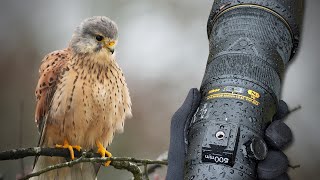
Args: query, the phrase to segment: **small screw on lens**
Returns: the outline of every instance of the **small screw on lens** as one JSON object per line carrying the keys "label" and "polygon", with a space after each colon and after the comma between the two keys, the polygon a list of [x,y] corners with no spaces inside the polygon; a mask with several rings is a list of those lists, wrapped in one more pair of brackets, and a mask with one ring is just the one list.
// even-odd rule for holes
{"label": "small screw on lens", "polygon": [[217,139],[221,140],[222,139],[224,138],[225,134],[223,131],[218,131],[215,135]]}

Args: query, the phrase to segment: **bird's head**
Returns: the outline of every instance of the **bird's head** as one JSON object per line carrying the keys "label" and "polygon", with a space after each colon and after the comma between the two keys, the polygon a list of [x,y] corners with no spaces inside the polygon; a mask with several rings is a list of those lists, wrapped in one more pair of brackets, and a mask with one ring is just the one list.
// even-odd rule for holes
{"label": "bird's head", "polygon": [[100,57],[104,59],[108,56],[113,56],[118,36],[118,30],[117,25],[113,21],[106,17],[102,16],[96,16],[86,19],[78,26],[74,32],[69,46],[71,47],[74,53],[79,54],[84,54],[93,56]]}

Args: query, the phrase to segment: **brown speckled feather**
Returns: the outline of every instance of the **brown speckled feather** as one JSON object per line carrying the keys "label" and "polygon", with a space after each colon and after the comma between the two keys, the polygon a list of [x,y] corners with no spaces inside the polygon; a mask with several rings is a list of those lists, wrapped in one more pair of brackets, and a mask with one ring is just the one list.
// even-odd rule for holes
{"label": "brown speckled feather", "polygon": [[35,93],[37,101],[35,113],[35,121],[39,129],[40,134],[42,130],[42,125],[45,120],[44,119],[46,115],[47,114],[51,104],[52,98],[56,90],[56,85],[60,75],[63,70],[66,66],[66,61],[70,59],[69,56],[68,52],[71,50],[67,49],[64,49],[66,50],[61,50],[55,51],[45,56],[45,57],[42,61],[42,63],[39,70],[39,78],[38,83],[36,87]]}

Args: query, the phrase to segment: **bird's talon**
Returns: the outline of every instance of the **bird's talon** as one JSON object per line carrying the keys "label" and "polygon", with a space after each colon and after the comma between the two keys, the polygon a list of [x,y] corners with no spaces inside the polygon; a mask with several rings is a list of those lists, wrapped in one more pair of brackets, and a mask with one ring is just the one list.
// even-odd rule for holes
{"label": "bird's talon", "polygon": [[63,148],[63,145],[56,144],[55,147],[58,148]]}
{"label": "bird's talon", "polygon": [[105,152],[107,156],[108,157],[112,157],[112,155],[109,151],[105,150],[107,151]]}
{"label": "bird's talon", "polygon": [[73,148],[79,151],[81,151],[81,146],[76,145],[74,146],[70,145],[68,141],[66,140],[64,140],[64,145],[55,144],[57,145],[54,147],[59,148],[64,148],[69,150],[71,159],[73,160],[75,159],[74,155],[74,151]]}
{"label": "bird's talon", "polygon": [[[107,154],[107,157],[112,157],[112,155],[108,150],[107,152],[106,147],[105,149],[101,143],[97,141],[97,143],[96,143],[98,147],[97,154],[98,152],[101,156],[102,157],[106,157]],[[103,165],[105,166],[109,166],[111,162],[112,161],[105,161],[107,162]]]}
{"label": "bird's talon", "polygon": [[110,165],[111,161],[107,161],[104,165],[104,166],[108,167]]}
{"label": "bird's talon", "polygon": [[75,149],[80,152],[81,150],[81,146],[76,145],[71,147],[73,147],[73,149]]}

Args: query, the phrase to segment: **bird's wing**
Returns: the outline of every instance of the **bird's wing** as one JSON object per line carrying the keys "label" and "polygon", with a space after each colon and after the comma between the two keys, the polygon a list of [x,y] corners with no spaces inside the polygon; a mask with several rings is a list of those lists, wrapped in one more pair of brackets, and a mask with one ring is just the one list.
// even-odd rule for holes
{"label": "bird's wing", "polygon": [[[43,141],[45,134],[46,128],[46,124],[51,106],[53,97],[56,91],[58,83],[64,71],[68,69],[68,61],[70,61],[71,57],[70,49],[61,50],[55,51],[45,56],[40,67],[39,72],[39,78],[35,93],[37,101],[35,112],[35,120],[37,124],[40,135],[38,146],[42,146]],[[80,167],[72,168],[71,173],[73,178],[75,174],[77,179],[92,179],[89,173],[83,173],[86,172],[95,172],[92,174],[95,178],[100,168],[100,164],[94,163],[90,164],[81,164],[81,169]],[[34,162],[34,169],[36,165],[39,157],[39,156],[36,156]],[[48,166],[45,161],[44,165],[47,167]],[[39,166],[43,165],[41,161]],[[82,170],[83,167],[86,171]]]}
{"label": "bird's wing", "polygon": [[56,86],[61,74],[66,67],[69,60],[69,49],[64,49],[66,50],[61,50],[55,51],[45,56],[40,67],[39,72],[39,78],[35,93],[37,101],[35,112],[35,120],[38,126],[39,133],[42,133],[43,126],[46,120],[46,117],[50,108],[52,99],[54,94],[56,90]]}
{"label": "bird's wing", "polygon": [[[40,136],[38,143],[38,146],[41,146],[45,129],[47,118],[51,104],[52,99],[57,87],[57,83],[59,80],[61,74],[67,66],[69,59],[69,48],[64,50],[60,50],[52,52],[45,56],[40,67],[39,72],[39,78],[37,86],[35,92],[37,102],[36,103],[35,116],[35,120],[39,130]],[[38,159],[39,158],[35,156],[34,167]]]}

